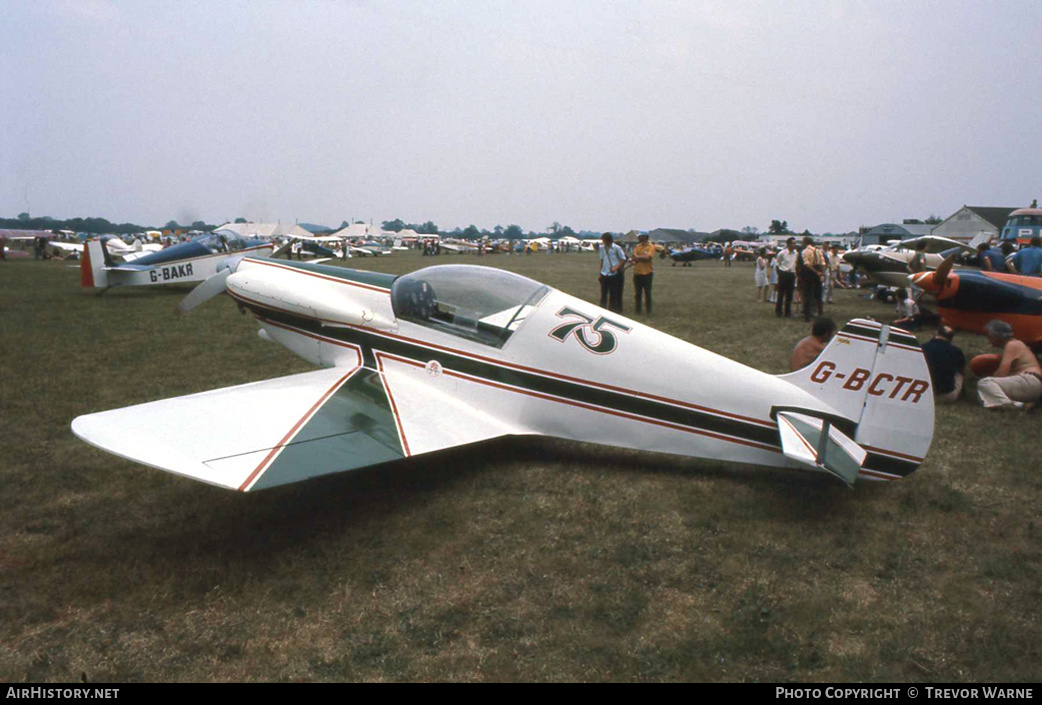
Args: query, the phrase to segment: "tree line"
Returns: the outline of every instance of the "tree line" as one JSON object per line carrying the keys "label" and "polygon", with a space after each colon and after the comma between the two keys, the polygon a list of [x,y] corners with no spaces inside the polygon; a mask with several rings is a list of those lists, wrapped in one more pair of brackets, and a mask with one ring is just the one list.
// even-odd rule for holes
{"label": "tree line", "polygon": [[[32,217],[24,211],[15,218],[0,218],[0,229],[65,230],[95,234],[132,234],[150,230],[192,230],[210,232],[218,226],[197,220],[189,224],[181,224],[172,219],[160,227],[130,223],[113,223],[104,218],[97,217],[58,219],[48,216]],[[540,237],[545,233],[525,232],[517,223],[506,226],[497,225],[491,230],[478,228],[473,223],[465,228],[458,228],[442,233],[470,239],[482,238],[519,240]],[[382,222],[382,230],[390,232],[412,230],[421,235],[441,233],[437,224],[432,221],[418,224],[406,222],[399,218]],[[568,226],[555,222],[544,230],[553,238],[566,237],[599,236],[599,233],[577,232]],[[769,234],[794,233],[786,220],[774,219],[765,231]],[[750,239],[757,239],[758,229],[750,226],[741,230]],[[929,218],[919,221],[906,220],[905,222],[924,222],[931,225],[943,221],[932,213]],[[734,240],[738,231],[728,231],[720,235]],[[248,222],[246,218],[240,217],[233,222],[240,223]],[[346,220],[341,223],[341,229],[350,225]],[[802,234],[810,234],[808,230]]]}
{"label": "tree line", "polygon": [[191,230],[210,231],[218,226],[199,221],[182,225],[173,220],[160,227],[130,223],[113,223],[104,218],[97,217],[58,219],[48,216],[31,217],[28,213],[22,212],[15,218],[0,218],[0,228],[7,229],[48,230],[54,231],[65,230],[95,234],[132,234],[150,230]]}
{"label": "tree line", "polygon": [[[480,229],[474,224],[462,229],[458,227],[451,231],[441,231],[434,222],[428,221],[422,224],[406,223],[399,218],[394,220],[382,221],[382,230],[390,232],[400,232],[404,230],[412,230],[421,235],[426,234],[447,234],[469,239],[477,239],[482,238],[515,240],[526,239],[533,239],[544,235],[544,233],[526,232],[520,225],[514,224],[505,227],[497,224],[492,230]],[[545,230],[553,239],[567,236],[578,237],[578,233],[568,226],[562,226],[559,222],[555,222]]]}

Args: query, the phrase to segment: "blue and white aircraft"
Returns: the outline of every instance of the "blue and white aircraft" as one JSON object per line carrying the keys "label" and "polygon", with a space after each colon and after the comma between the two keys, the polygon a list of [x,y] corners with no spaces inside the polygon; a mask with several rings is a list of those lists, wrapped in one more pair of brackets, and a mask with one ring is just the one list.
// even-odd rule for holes
{"label": "blue and white aircraft", "polygon": [[673,261],[673,267],[679,262],[684,266],[691,266],[692,262],[704,259],[712,259],[720,256],[721,252],[715,252],[698,245],[693,245],[682,249],[669,249],[669,255]]}
{"label": "blue and white aircraft", "polygon": [[205,281],[219,272],[235,265],[245,257],[264,258],[270,257],[276,248],[272,242],[244,237],[230,230],[218,230],[179,244],[136,258],[132,262],[116,263],[112,258],[105,243],[100,240],[88,240],[81,261],[81,286],[104,289],[120,286],[142,286],[182,282]]}

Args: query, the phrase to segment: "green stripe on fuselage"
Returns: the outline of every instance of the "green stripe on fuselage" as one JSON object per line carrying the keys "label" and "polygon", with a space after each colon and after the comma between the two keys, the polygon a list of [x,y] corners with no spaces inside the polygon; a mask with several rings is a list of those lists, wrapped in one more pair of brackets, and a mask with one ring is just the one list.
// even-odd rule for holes
{"label": "green stripe on fuselage", "polygon": [[379,288],[390,289],[397,275],[361,270],[357,270],[343,267],[288,260],[265,260],[280,265],[324,275]]}
{"label": "green stripe on fuselage", "polygon": [[780,450],[780,437],[776,426],[757,423],[614,391],[504,366],[414,343],[377,335],[360,329],[322,327],[318,321],[254,305],[246,305],[262,318],[323,337],[328,337],[361,346],[368,361],[373,349],[413,360],[423,364],[435,359],[447,371],[453,371],[489,381],[520,388],[525,391],[550,395],[572,402],[587,404],[696,430],[729,436]]}

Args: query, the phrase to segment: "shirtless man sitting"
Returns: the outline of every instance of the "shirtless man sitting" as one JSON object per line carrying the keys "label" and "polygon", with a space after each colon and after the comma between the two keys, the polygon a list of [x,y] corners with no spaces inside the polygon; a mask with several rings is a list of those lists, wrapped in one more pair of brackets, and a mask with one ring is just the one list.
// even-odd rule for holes
{"label": "shirtless man sitting", "polygon": [[1037,403],[1042,396],[1042,370],[1035,355],[1024,343],[1013,336],[1013,330],[1009,323],[997,319],[988,322],[985,328],[986,335],[991,345],[1002,350],[998,367],[993,374],[980,380],[978,384],[978,393],[985,408],[1024,408],[1029,404]]}
{"label": "shirtless man sitting", "polygon": [[790,370],[795,371],[809,365],[824,349],[836,331],[836,326],[832,319],[819,317],[814,320],[812,327],[811,335],[799,341],[793,350],[790,362]]}

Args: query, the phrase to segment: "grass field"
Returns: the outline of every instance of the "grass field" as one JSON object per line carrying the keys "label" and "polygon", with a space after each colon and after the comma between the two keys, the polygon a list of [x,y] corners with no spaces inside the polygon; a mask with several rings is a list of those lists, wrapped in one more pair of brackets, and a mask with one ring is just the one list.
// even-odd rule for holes
{"label": "grass field", "polygon": [[[78,288],[78,272],[59,262],[0,261],[0,444],[0,681],[524,680],[643,681],[1038,681],[1042,659],[1039,437],[1042,413],[989,413],[967,401],[938,410],[933,446],[921,470],[899,483],[860,483],[851,491],[824,476],[725,465],[553,440],[498,441],[252,494],[225,491],[123,461],[76,440],[68,426],[78,414],[309,370],[293,355],[258,338],[256,325],[221,298],[181,318],[171,312],[188,287],[113,290],[100,297]],[[754,303],[752,265],[677,267],[656,261],[654,327],[767,372],[785,372],[790,349],[808,331],[802,321],[777,321],[770,306]],[[442,257],[435,262],[480,263],[510,269],[596,302],[596,259],[591,255]],[[857,315],[892,319],[893,308],[841,290],[828,312],[840,323]],[[388,259],[353,260],[360,267],[402,273],[436,261],[398,252]],[[986,351],[983,339],[961,334],[955,340],[970,354]]]}

